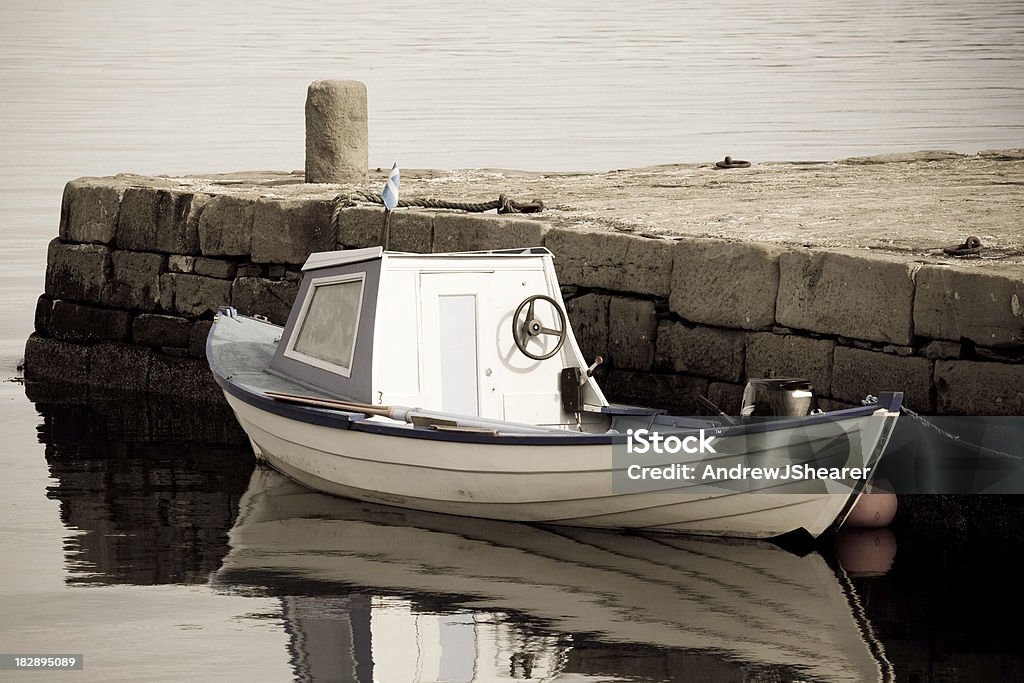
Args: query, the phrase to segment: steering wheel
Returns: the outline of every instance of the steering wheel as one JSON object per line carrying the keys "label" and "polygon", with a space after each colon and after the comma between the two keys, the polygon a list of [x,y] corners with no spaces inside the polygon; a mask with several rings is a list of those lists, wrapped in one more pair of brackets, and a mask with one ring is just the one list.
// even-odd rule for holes
{"label": "steering wheel", "polygon": [[[529,358],[540,361],[550,358],[558,352],[565,341],[567,326],[565,313],[554,299],[546,295],[539,294],[528,297],[518,306],[512,319],[513,337],[518,349]],[[538,300],[548,302],[554,310],[558,318],[558,329],[552,329],[544,326],[535,315],[535,304]],[[527,345],[530,340],[542,335],[548,335],[557,337],[557,343],[553,349],[544,354],[534,354],[527,349]],[[525,308],[525,320],[519,320]]]}

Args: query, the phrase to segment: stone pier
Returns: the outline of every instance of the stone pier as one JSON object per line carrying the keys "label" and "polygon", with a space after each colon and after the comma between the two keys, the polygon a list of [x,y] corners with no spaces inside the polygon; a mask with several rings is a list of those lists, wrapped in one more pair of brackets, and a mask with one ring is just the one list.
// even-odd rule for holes
{"label": "stone pier", "polygon": [[[399,208],[391,220],[391,249],[421,253],[545,246],[552,251],[573,327],[586,357],[604,356],[600,378],[610,398],[696,414],[702,412],[694,396],[703,393],[727,412],[737,411],[744,381],[770,372],[811,378],[827,409],[856,404],[870,391],[902,389],[909,407],[925,414],[1024,415],[1024,217],[1018,191],[1024,179],[1024,153],[1012,150],[971,155],[931,153],[814,164],[757,164],[749,169],[716,171],[711,164],[670,166],[595,174],[548,174],[490,170],[402,172],[402,197],[486,201],[505,193],[518,200],[544,199],[548,210],[527,217]],[[50,243],[45,287],[26,351],[26,378],[221,400],[204,361],[204,342],[214,310],[225,303],[283,324],[297,289],[301,265],[310,252],[378,245],[382,208],[364,199],[382,187],[387,170],[376,169],[367,183],[309,184],[301,173],[251,173],[164,177],[120,176],[73,180],[65,188],[58,236]],[[959,260],[942,254],[941,246],[960,240],[977,233],[987,248],[979,259]]]}

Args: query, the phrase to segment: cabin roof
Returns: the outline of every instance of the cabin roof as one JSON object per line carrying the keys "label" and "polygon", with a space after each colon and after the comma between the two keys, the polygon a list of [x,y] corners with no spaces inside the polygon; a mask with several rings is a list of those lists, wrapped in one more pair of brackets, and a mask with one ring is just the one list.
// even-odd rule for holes
{"label": "cabin roof", "polygon": [[[366,248],[313,253],[307,259],[302,268],[303,271],[316,270],[341,265],[379,259],[385,253],[380,246]],[[484,256],[515,257],[546,255],[551,255],[550,251],[543,247],[522,248],[450,253],[424,254],[393,252],[388,252],[389,258],[440,258],[465,259]]]}

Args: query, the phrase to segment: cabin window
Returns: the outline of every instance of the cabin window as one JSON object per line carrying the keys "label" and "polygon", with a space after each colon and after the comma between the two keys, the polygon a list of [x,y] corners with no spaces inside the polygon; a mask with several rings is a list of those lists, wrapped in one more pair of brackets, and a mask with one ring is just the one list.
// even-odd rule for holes
{"label": "cabin window", "polygon": [[313,280],[299,317],[295,332],[284,355],[329,371],[338,372],[346,377],[350,377],[361,308],[365,273],[357,273]]}

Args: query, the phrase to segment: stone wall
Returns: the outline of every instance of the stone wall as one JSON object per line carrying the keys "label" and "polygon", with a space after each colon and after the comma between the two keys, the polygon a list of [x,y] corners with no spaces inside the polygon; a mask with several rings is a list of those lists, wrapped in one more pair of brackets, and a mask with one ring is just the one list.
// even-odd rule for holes
{"label": "stone wall", "polygon": [[[1020,266],[921,263],[912,257],[865,250],[828,250],[700,238],[661,239],[554,224],[547,218],[398,210],[391,220],[391,249],[426,253],[544,245],[553,252],[571,321],[586,357],[604,356],[600,378],[610,398],[688,413],[702,413],[693,396],[703,393],[729,414],[737,411],[744,381],[767,373],[809,377],[828,409],[858,403],[866,394],[888,389],[903,390],[908,407],[926,414],[1024,415],[1024,275]],[[194,186],[158,178],[122,177],[72,180],[65,189],[58,237],[49,246],[45,292],[38,301],[35,330],[26,347],[26,380],[66,382],[219,399],[204,360],[204,342],[214,310],[223,303],[283,324],[297,290],[301,264],[310,252],[377,245],[382,213],[378,207],[348,206],[334,216],[336,187],[310,186],[288,193],[245,180]]]}

